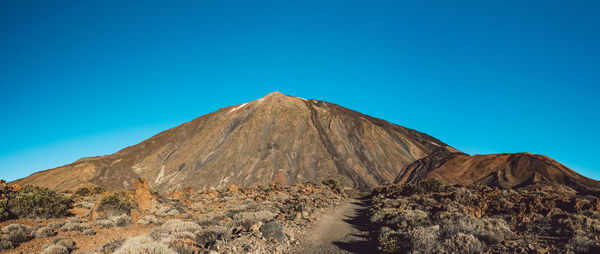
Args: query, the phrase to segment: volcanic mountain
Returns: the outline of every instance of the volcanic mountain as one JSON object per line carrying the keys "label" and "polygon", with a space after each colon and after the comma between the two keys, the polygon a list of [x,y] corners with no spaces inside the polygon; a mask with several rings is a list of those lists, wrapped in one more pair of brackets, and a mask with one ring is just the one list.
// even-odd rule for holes
{"label": "volcanic mountain", "polygon": [[417,182],[428,177],[437,177],[448,183],[470,184],[479,182],[504,187],[517,187],[533,183],[543,183],[564,185],[579,191],[600,191],[600,183],[582,176],[547,157],[527,154],[472,156],[467,155],[426,134],[359,113],[328,102],[304,99],[274,92],[258,100],[221,109],[160,133],[138,144],[107,156],[84,158],[68,165],[36,173],[12,183],[22,185],[32,184],[62,190],[97,185],[110,189],[130,188],[139,176],[147,179],[150,186],[162,192],[189,187],[199,190],[225,188],[232,184],[245,187],[273,184],[290,184],[336,178],[345,186],[365,190],[382,184]]}
{"label": "volcanic mountain", "polygon": [[59,190],[77,188],[90,185],[98,185],[111,189],[130,188],[139,176],[145,178],[152,187],[162,191],[188,187],[199,189],[223,188],[233,184],[240,186],[268,185],[273,183],[290,184],[336,178],[345,186],[366,189],[379,185],[392,183],[402,168],[446,145],[431,136],[353,111],[331,103],[294,97],[275,92],[260,99],[239,105],[223,108],[158,134],[142,142],[111,155],[81,159],[68,165],[36,173],[13,182],[22,185],[30,184],[50,187]]}

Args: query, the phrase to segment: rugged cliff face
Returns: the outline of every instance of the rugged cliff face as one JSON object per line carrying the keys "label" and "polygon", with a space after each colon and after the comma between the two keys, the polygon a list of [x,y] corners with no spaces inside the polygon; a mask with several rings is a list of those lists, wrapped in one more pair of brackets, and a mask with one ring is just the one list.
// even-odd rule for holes
{"label": "rugged cliff face", "polygon": [[162,191],[188,187],[199,189],[224,188],[232,184],[243,186],[255,186],[275,183],[290,184],[336,178],[345,186],[366,189],[383,184],[391,184],[406,166],[448,145],[425,134],[353,111],[331,103],[294,97],[275,92],[263,98],[244,104],[224,108],[158,134],[147,140],[108,156],[85,158],[65,166],[36,173],[13,182],[22,185],[31,184],[60,189],[73,189],[93,184],[111,189],[131,188],[139,176],[147,179],[150,186]]}

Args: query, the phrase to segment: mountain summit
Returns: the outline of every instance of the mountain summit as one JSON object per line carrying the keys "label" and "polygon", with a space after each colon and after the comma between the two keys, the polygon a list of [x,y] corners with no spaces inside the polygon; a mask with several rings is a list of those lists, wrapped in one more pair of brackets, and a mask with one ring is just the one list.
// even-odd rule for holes
{"label": "mountain summit", "polygon": [[152,187],[162,191],[191,187],[198,189],[223,188],[233,184],[240,186],[253,186],[273,184],[290,184],[336,178],[345,186],[362,189],[366,189],[383,184],[391,184],[404,167],[447,145],[431,136],[324,101],[308,100],[275,92],[255,101],[223,108],[158,134],[142,142],[111,155],[81,159],[68,165],[36,173],[14,182],[21,185],[30,184],[60,189],[74,189],[92,184],[99,185],[111,189],[130,188],[138,177],[144,177]]}

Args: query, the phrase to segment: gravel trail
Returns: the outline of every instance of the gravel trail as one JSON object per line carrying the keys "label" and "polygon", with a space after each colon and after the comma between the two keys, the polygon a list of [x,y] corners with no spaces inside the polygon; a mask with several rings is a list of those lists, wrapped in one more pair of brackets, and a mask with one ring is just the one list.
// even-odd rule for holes
{"label": "gravel trail", "polygon": [[329,213],[322,216],[307,233],[307,238],[301,245],[299,253],[305,254],[314,253],[332,254],[343,253],[377,253],[373,243],[368,241],[368,219],[365,214],[366,206],[362,200],[350,199],[347,203],[340,206]]}

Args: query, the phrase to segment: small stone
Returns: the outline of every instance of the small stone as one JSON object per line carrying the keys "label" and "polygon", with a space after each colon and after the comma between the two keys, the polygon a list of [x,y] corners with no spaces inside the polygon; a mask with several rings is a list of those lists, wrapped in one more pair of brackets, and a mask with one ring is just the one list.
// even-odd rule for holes
{"label": "small stone", "polygon": [[249,230],[253,232],[259,231],[259,230],[263,224],[264,223],[258,222],[250,226]]}
{"label": "small stone", "polygon": [[260,232],[262,233],[263,237],[267,239],[272,238],[276,239],[278,242],[282,242],[285,238],[284,230],[283,226],[278,223],[274,221],[272,221],[267,223],[260,228]]}
{"label": "small stone", "polygon": [[35,232],[35,237],[38,238],[43,238],[52,236],[56,235],[56,233],[51,227],[47,226],[39,229]]}
{"label": "small stone", "polygon": [[179,214],[179,211],[175,209],[171,209],[167,214],[167,215],[174,216]]}

